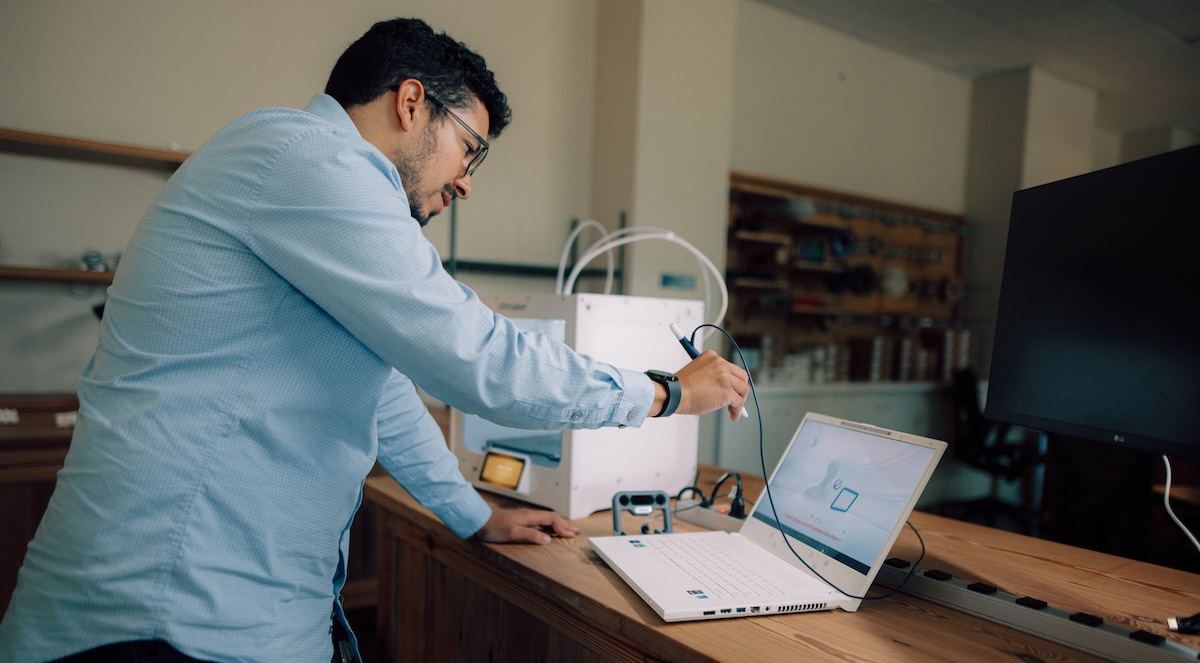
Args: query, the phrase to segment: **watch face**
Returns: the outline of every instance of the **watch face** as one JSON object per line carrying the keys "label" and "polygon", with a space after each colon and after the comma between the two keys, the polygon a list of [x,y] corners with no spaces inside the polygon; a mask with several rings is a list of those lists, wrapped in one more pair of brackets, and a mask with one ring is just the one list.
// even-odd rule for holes
{"label": "watch face", "polygon": [[674,381],[678,379],[673,373],[652,369],[645,372],[648,376],[659,381]]}

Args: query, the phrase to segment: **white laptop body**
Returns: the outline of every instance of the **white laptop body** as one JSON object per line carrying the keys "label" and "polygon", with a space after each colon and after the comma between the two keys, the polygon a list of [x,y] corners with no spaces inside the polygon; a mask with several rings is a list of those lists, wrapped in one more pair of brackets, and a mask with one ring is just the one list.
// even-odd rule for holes
{"label": "white laptop body", "polygon": [[[945,442],[808,412],[738,533],[718,531],[590,538],[591,548],[667,622],[777,614],[834,609],[855,612],[895,541],[946,448]],[[741,578],[714,580],[715,574],[741,566],[747,573]],[[663,546],[705,549],[691,554],[663,550]],[[776,513],[787,534],[786,543],[776,524]],[[705,562],[716,570],[705,572]]]}

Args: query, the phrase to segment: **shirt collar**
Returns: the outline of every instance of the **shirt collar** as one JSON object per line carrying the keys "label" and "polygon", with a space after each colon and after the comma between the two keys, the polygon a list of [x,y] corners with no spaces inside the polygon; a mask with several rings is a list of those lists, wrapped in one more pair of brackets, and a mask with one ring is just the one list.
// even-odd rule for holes
{"label": "shirt collar", "polygon": [[361,133],[338,101],[328,94],[320,93],[315,95],[306,108],[305,111],[328,121],[336,126],[338,130],[352,132],[357,135]]}

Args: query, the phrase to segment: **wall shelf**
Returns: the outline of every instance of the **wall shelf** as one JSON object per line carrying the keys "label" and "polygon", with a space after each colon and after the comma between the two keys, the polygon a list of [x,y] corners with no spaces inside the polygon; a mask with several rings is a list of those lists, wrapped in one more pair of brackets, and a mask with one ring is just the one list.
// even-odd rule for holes
{"label": "wall shelf", "polygon": [[[470,273],[506,276],[545,278],[558,278],[558,266],[460,259],[457,255],[457,198],[451,204],[449,214],[450,233],[449,242],[449,257],[443,260],[443,266],[452,277],[458,278],[459,273]],[[616,260],[612,274],[614,285],[613,294],[624,294],[625,246],[618,246],[616,250]],[[606,268],[581,268],[578,279],[605,277],[608,273]],[[576,265],[576,247],[572,246],[569,255],[569,263],[564,271],[569,274]],[[623,230],[626,226],[626,213],[620,212],[617,226]],[[579,220],[574,218],[571,222],[572,231],[578,226]]]}
{"label": "wall shelf", "polygon": [[112,283],[114,272],[97,272],[80,270],[11,266],[0,265],[0,281],[12,281],[54,283],[99,284],[107,285]]}
{"label": "wall shelf", "polygon": [[[89,140],[59,135],[0,128],[0,152],[140,168],[172,172],[185,161],[190,153]],[[112,284],[113,272],[96,272],[80,270],[14,266],[0,266],[0,281],[38,282],[43,283]]]}
{"label": "wall shelf", "polygon": [[[452,276],[457,276],[458,272],[510,276],[518,276],[548,278],[555,278],[558,274],[558,266],[464,260],[443,260],[443,265]],[[605,268],[585,268],[580,271],[579,278],[592,278],[606,276]],[[619,277],[619,273],[614,270],[614,278]],[[573,267],[572,265],[565,270],[569,273]]]}
{"label": "wall shelf", "polygon": [[791,182],[734,172],[730,179],[727,275],[731,288],[726,327],[743,347],[761,349],[762,365],[755,368],[761,376],[785,365],[821,365],[824,381],[929,381],[949,378],[949,370],[969,354],[970,335],[959,335],[966,219],[960,215]]}
{"label": "wall shelf", "polygon": [[29,155],[170,171],[177,169],[189,155],[189,153],[88,140],[57,135],[0,128],[0,151]]}

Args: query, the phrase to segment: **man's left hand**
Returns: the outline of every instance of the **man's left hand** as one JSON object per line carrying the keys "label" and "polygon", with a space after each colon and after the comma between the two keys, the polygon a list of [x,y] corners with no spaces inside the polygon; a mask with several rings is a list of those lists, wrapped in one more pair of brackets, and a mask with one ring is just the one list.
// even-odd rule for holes
{"label": "man's left hand", "polygon": [[559,537],[572,538],[581,531],[553,511],[524,508],[511,509],[494,509],[492,515],[487,522],[475,535],[478,539],[493,543],[509,543],[507,542],[545,544],[553,540],[548,531]]}

